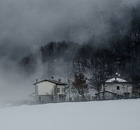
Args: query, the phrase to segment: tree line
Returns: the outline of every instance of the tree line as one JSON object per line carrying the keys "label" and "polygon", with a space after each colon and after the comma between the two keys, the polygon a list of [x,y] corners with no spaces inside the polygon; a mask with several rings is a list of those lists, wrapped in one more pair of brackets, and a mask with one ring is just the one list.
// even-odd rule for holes
{"label": "tree line", "polygon": [[51,71],[55,71],[56,66],[52,64],[55,64],[61,60],[62,61],[67,64],[71,65],[69,72],[71,73],[70,76],[75,74],[84,73],[84,74],[88,71],[90,71],[93,77],[92,81],[93,80],[96,81],[100,79],[104,80],[110,77],[116,72],[118,72],[127,79],[130,80],[137,82],[140,81],[140,22],[139,9],[132,8],[131,12],[130,13],[132,17],[132,19],[130,23],[126,29],[126,25],[121,25],[116,21],[112,20],[111,29],[112,34],[106,41],[100,40],[99,46],[97,42],[94,38],[86,43],[83,44],[77,43],[73,41],[52,41],[40,46],[38,52],[35,52],[35,54],[30,54],[25,57],[22,58],[18,63],[18,65],[24,70],[25,74],[26,72],[32,74],[36,71],[37,67],[37,60],[39,56],[39,58],[42,64],[46,64],[47,63],[50,68]]}

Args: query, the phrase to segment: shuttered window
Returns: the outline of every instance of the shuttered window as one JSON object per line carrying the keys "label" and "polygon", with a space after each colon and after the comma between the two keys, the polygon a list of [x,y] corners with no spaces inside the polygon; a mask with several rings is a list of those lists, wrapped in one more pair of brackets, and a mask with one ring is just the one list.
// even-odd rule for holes
{"label": "shuttered window", "polygon": [[59,93],[60,92],[60,88],[57,88],[57,92]]}

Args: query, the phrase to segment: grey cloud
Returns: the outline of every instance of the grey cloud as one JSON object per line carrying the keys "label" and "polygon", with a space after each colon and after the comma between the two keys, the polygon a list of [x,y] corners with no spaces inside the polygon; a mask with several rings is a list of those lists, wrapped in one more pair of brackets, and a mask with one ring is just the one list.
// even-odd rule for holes
{"label": "grey cloud", "polygon": [[0,2],[0,14],[1,20],[0,39],[10,38],[11,39],[17,40],[18,44],[22,44],[22,40],[28,45],[36,44],[43,40],[48,40],[46,41],[55,40],[65,40],[63,39],[74,40],[80,42],[86,41],[90,39],[94,35],[100,36],[109,31],[109,21],[108,21],[110,17],[115,16],[119,20],[123,20],[127,12],[125,12],[125,8],[131,5],[135,6],[136,0],[132,2],[117,0],[112,1],[110,0],[53,0],[11,0],[4,0]]}

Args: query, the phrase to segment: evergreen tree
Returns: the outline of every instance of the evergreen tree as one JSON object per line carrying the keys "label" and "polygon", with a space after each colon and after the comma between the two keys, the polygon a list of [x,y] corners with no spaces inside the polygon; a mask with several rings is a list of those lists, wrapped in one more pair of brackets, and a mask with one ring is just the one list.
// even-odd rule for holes
{"label": "evergreen tree", "polygon": [[78,92],[82,97],[84,100],[84,90],[87,89],[87,85],[86,82],[87,78],[81,73],[79,74],[75,74],[74,78],[75,77],[73,84],[73,85],[77,90]]}

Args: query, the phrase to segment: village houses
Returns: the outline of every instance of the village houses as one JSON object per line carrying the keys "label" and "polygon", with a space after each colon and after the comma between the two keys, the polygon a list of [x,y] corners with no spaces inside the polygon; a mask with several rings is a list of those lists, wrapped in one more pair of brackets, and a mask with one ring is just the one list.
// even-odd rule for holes
{"label": "village houses", "polygon": [[[61,82],[61,80],[52,80],[54,79],[49,80],[45,79],[46,80],[37,81],[34,84],[35,87],[35,91],[32,97],[34,97],[34,101],[37,103],[53,103],[69,101],[82,101],[82,96],[78,93],[77,89],[73,86],[73,81],[69,82],[68,83],[68,84]],[[139,98],[140,96],[140,90],[135,88],[135,84],[134,82],[130,82],[126,80],[116,76],[114,77],[109,79],[104,82],[100,85],[100,91],[98,92],[94,87],[94,85],[92,88],[88,87],[88,88],[84,90],[84,99],[85,101],[98,100],[109,100],[120,99]],[[68,81],[70,81],[69,79]]]}

